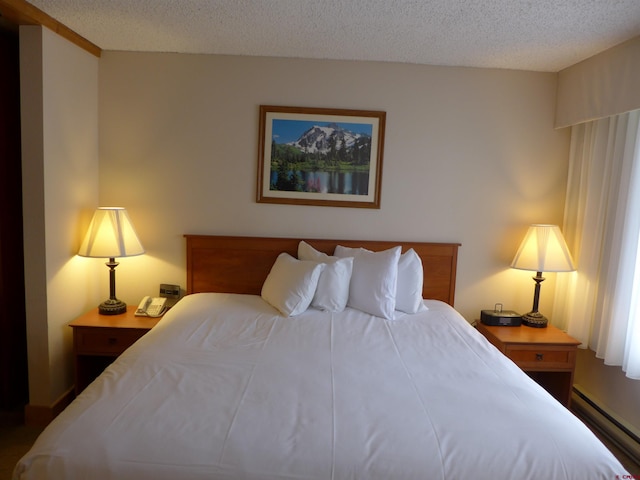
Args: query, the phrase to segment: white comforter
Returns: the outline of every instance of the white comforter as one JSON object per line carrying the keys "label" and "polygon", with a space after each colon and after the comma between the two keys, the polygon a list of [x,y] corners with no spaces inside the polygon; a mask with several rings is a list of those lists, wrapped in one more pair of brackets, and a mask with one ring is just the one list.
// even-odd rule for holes
{"label": "white comforter", "polygon": [[350,309],[336,315],[311,309],[296,318],[282,318],[257,295],[199,294],[184,298],[155,328],[120,357],[49,426],[16,468],[15,479],[117,480],[258,479],[612,479],[627,472],[583,424],[503,356],[447,304],[427,300],[429,311],[388,321]]}

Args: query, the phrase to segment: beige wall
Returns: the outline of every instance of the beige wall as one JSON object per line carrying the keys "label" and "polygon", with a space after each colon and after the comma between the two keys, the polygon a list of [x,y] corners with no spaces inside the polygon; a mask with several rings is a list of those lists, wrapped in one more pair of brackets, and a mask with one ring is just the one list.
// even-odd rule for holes
{"label": "beige wall", "polygon": [[[533,284],[528,273],[511,270],[507,267],[529,222],[561,222],[567,169],[568,133],[552,129],[556,81],[554,74],[364,62],[319,61],[264,58],[106,52],[99,61],[46,30],[25,26],[23,33],[26,63],[35,73],[22,97],[32,99],[24,125],[26,150],[25,165],[29,172],[25,181],[29,346],[31,403],[49,405],[71,384],[70,333],[66,323],[107,296],[107,273],[101,261],[74,256],[92,209],[99,203],[126,206],[149,254],[122,260],[118,272],[118,296],[132,305],[144,294],[157,292],[159,282],[185,283],[183,233],[198,233],[423,240],[461,242],[458,283],[457,306],[470,321],[497,301],[522,312],[530,308]],[[387,112],[381,210],[371,210],[256,204],[255,199],[258,106],[262,104],[379,109]],[[553,278],[543,288],[542,311],[551,310]],[[100,147],[99,173],[96,172],[98,136]]]}
{"label": "beige wall", "polygon": [[[513,310],[530,310],[534,284],[529,273],[507,268],[528,225],[534,222],[562,223],[569,142],[568,131],[553,129],[557,75],[547,73],[409,65],[405,64],[200,55],[105,52],[100,61],[100,203],[126,206],[149,255],[122,260],[118,272],[119,297],[132,304],[145,294],[156,293],[160,282],[185,284],[183,233],[448,241],[461,242],[456,306],[470,321],[498,301]],[[256,204],[255,198],[259,104],[382,110],[387,112],[381,210]],[[541,310],[550,313],[554,280],[552,273],[543,287]]]}
{"label": "beige wall", "polygon": [[95,266],[74,255],[79,243],[79,231],[88,225],[89,217],[98,200],[98,93],[98,60],[50,31],[37,26],[20,26],[20,53],[22,114],[24,232],[30,405],[50,406],[73,384],[71,356],[71,330],[67,325],[70,320],[95,304],[100,287]]}

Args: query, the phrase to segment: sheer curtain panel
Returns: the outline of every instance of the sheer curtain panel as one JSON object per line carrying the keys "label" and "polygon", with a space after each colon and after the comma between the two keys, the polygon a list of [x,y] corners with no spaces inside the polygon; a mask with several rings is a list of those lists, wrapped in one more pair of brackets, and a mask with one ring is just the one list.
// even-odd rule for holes
{"label": "sheer curtain panel", "polygon": [[572,126],[570,162],[564,225],[563,231],[577,264],[578,271],[558,278],[554,309],[554,317],[567,328],[568,333],[587,345],[608,365],[620,365],[629,378],[640,379],[640,141],[639,130],[640,110]]}

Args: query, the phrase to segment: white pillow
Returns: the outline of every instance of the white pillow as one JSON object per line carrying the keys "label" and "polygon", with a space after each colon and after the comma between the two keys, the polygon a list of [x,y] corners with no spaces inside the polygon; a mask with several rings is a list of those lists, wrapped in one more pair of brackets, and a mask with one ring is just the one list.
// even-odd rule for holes
{"label": "white pillow", "polygon": [[286,253],[281,253],[277,258],[264,283],[261,292],[262,298],[286,316],[295,316],[307,310],[315,293],[320,275],[325,265],[320,263],[308,261],[301,261]]}
{"label": "white pillow", "polygon": [[343,258],[354,257],[353,269],[348,302],[349,306],[373,315],[392,320],[394,316],[396,297],[398,266],[398,261],[401,251],[400,246],[380,252],[371,252],[361,248],[355,249],[337,245],[333,255]]}
{"label": "white pillow", "polygon": [[427,309],[423,302],[422,293],[424,276],[422,263],[420,257],[413,249],[410,249],[400,256],[398,263],[398,274],[396,296],[396,310],[408,313],[415,313]]}
{"label": "white pillow", "polygon": [[318,251],[304,241],[300,241],[298,248],[298,259],[302,260],[322,262],[326,265],[320,276],[315,294],[311,304],[313,306],[320,309],[335,312],[341,312],[346,307],[349,296],[349,287],[352,274],[353,264],[353,257],[342,258],[334,257]]}

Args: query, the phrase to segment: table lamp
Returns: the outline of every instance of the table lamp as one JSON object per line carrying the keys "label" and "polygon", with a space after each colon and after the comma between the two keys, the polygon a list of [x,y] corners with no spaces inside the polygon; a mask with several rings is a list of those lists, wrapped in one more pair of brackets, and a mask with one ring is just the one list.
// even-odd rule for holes
{"label": "table lamp", "polygon": [[80,256],[96,258],[106,258],[110,260],[105,264],[109,267],[110,289],[110,295],[109,299],[101,303],[98,308],[100,315],[116,315],[125,313],[127,308],[125,303],[116,298],[115,268],[120,264],[115,261],[115,257],[124,257],[142,255],[145,251],[133,227],[126,210],[120,207],[99,207],[94,214],[85,237],[78,252]]}
{"label": "table lamp", "polygon": [[538,311],[541,282],[545,280],[541,272],[567,272],[576,270],[568,247],[558,225],[535,224],[530,226],[510,266],[515,269],[528,270],[537,272],[535,277],[532,277],[535,282],[534,298],[532,311],[524,315],[522,323],[531,327],[543,328],[547,326],[548,322],[547,318]]}

